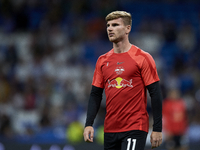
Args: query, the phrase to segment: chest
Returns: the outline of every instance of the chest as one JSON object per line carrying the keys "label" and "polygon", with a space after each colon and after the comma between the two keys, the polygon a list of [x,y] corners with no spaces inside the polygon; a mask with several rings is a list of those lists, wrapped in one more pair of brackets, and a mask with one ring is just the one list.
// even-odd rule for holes
{"label": "chest", "polygon": [[102,70],[103,76],[105,81],[109,79],[110,80],[114,79],[118,77],[121,77],[127,79],[132,79],[134,77],[140,76],[140,69],[137,63],[127,54],[122,54],[124,55],[114,55],[110,57],[104,62],[102,66]]}

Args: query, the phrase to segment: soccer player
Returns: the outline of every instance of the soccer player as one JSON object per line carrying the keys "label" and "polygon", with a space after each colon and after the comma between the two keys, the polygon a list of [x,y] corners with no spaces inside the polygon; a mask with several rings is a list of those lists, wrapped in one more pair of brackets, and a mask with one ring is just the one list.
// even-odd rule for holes
{"label": "soccer player", "polygon": [[95,69],[93,79],[91,92],[88,105],[87,116],[85,127],[83,135],[86,142],[93,142],[94,130],[92,126],[100,106],[103,90],[105,90],[106,98],[106,114],[104,124],[104,150],[144,150],[149,126],[149,120],[146,108],[147,104],[147,88],[151,97],[151,102],[154,122],[153,126],[153,130],[151,134],[151,140],[152,148],[155,148],[161,145],[162,141],[162,96],[159,83],[159,79],[155,63],[151,55],[135,46],[129,42],[129,34],[131,30],[132,20],[131,14],[124,11],[114,11],[106,16],[107,26],[107,32],[109,40],[113,43],[113,48],[108,52],[98,58]]}
{"label": "soccer player", "polygon": [[188,122],[187,110],[185,102],[180,96],[180,91],[177,89],[170,89],[167,95],[167,97],[163,102],[163,130],[165,134],[165,144],[164,144],[167,150],[188,150],[188,142],[185,135],[186,135],[187,130],[188,126]]}

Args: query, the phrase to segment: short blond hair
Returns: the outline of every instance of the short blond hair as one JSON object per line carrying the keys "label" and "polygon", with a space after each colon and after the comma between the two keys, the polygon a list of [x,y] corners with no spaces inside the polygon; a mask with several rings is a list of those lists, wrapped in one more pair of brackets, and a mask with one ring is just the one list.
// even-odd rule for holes
{"label": "short blond hair", "polygon": [[106,16],[105,20],[108,22],[108,21],[120,18],[122,18],[125,25],[130,25],[131,27],[132,23],[132,18],[131,14],[125,11],[114,11],[110,13]]}

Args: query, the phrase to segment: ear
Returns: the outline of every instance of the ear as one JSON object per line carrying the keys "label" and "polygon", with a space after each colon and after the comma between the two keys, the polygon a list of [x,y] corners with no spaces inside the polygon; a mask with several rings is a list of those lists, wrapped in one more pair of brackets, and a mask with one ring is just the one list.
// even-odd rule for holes
{"label": "ear", "polygon": [[126,34],[129,34],[131,30],[131,26],[129,25],[127,25],[126,28]]}

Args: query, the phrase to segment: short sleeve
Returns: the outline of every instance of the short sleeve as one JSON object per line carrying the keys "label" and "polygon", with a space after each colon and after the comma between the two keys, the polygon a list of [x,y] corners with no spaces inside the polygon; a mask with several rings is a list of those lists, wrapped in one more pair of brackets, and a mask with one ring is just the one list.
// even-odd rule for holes
{"label": "short sleeve", "polygon": [[158,75],[155,62],[153,58],[149,53],[144,53],[146,54],[143,61],[141,68],[141,73],[145,86],[147,86],[151,84],[160,80],[158,76]]}
{"label": "short sleeve", "polygon": [[102,64],[102,59],[101,58],[102,57],[98,58],[95,69],[93,77],[92,85],[93,85],[97,87],[104,88],[104,83],[103,76],[101,68]]}

